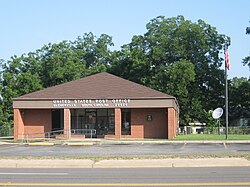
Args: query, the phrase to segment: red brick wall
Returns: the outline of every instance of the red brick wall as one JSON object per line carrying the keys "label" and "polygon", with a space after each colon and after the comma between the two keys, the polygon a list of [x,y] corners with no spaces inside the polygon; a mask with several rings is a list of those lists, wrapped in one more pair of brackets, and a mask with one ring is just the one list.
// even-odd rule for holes
{"label": "red brick wall", "polygon": [[172,139],[176,137],[176,133],[177,125],[178,121],[177,123],[178,118],[176,110],[173,108],[169,108],[167,109],[168,113],[168,139]]}
{"label": "red brick wall", "polygon": [[[131,137],[146,138],[167,138],[167,116],[166,109],[162,108],[164,109],[131,109]],[[152,115],[152,121],[148,121],[147,119],[147,115]]]}
{"label": "red brick wall", "polygon": [[71,113],[70,109],[64,109],[64,133],[69,140],[71,137]]}
{"label": "red brick wall", "polygon": [[119,108],[115,108],[115,138],[116,138],[120,139],[121,137],[121,109]]}
{"label": "red brick wall", "polygon": [[21,111],[18,109],[14,109],[14,138],[15,140],[17,139],[21,139],[22,137],[23,132],[24,134],[24,125],[22,117],[22,111]]}
{"label": "red brick wall", "polygon": [[[24,127],[24,133],[27,134],[33,134],[35,135],[30,135],[32,136],[28,138],[42,137],[44,136],[44,132],[48,132],[51,131],[52,127],[52,123],[51,110],[47,109],[48,110],[42,109],[29,109],[25,110],[21,110],[23,111],[22,117],[23,115]],[[33,133],[38,133],[36,135]]]}
{"label": "red brick wall", "polygon": [[140,139],[144,138],[144,125],[142,124],[132,124],[131,127],[131,136],[129,137],[134,138],[142,138]]}

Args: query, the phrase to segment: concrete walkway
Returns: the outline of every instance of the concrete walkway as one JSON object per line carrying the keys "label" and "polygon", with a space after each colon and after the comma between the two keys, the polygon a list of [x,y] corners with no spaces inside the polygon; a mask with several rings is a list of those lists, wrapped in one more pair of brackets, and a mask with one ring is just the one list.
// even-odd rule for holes
{"label": "concrete walkway", "polygon": [[249,144],[250,140],[190,140],[192,141],[186,140],[157,140],[146,139],[142,140],[132,139],[99,139],[93,138],[95,139],[81,139],[61,140],[51,139],[50,141],[40,142],[21,142],[17,143],[2,141],[0,141],[0,145],[9,144],[13,144],[41,146],[65,145],[73,146],[76,145],[78,146],[83,145],[81,146],[90,145],[106,145],[111,144],[109,145],[116,144],[174,144],[172,143],[179,144],[196,144],[196,143],[200,144],[204,143],[205,144],[209,143],[222,144],[238,143],[245,144]]}
{"label": "concrete walkway", "polygon": [[88,159],[0,159],[0,168],[141,168],[164,167],[211,167],[244,166],[250,166],[250,161],[243,158],[211,158],[187,159],[176,158],[172,159],[142,159],[120,160],[101,160],[96,162],[92,160]]}

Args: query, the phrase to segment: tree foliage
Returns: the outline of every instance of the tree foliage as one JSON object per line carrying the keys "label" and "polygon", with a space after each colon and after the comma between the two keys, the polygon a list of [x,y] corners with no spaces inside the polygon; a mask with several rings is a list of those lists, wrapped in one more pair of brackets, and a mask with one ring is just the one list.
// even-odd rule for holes
{"label": "tree foliage", "polygon": [[0,116],[2,125],[5,124],[13,124],[13,115],[12,104],[13,98],[17,97],[21,95],[66,82],[84,77],[97,72],[106,71],[108,65],[109,65],[111,54],[109,47],[113,45],[111,36],[103,34],[98,38],[91,33],[82,35],[84,36],[78,38],[74,41],[65,41],[55,44],[44,45],[42,48],[19,57],[14,56],[5,63],[1,62],[2,73],[0,78],[1,101]]}
{"label": "tree foliage", "polygon": [[[205,121],[203,111],[207,111],[223,105],[221,97],[224,93],[223,89],[224,79],[224,73],[220,68],[222,64],[222,60],[219,55],[225,43],[229,38],[218,33],[215,28],[200,20],[196,24],[188,20],[185,20],[183,16],[179,16],[174,18],[167,18],[160,16],[151,20],[147,25],[147,31],[144,35],[134,36],[129,44],[123,46],[122,50],[118,52],[119,59],[112,64],[111,72],[129,79],[146,85],[161,91],[172,94],[178,99],[182,111],[181,120],[182,123],[187,123],[196,120]],[[179,77],[175,78],[171,72],[176,71]],[[179,87],[174,87],[177,85],[183,85]],[[187,66],[182,66],[183,63]]]}
{"label": "tree foliage", "polygon": [[229,96],[230,100],[229,107],[229,115],[230,119],[236,119],[242,117],[250,117],[250,80],[247,80],[247,78],[240,78],[234,77],[236,78],[233,78],[229,85]]}
{"label": "tree foliage", "polygon": [[[248,65],[249,67],[249,71],[250,69],[250,56],[248,56],[244,58],[242,62],[244,66],[245,65]],[[250,34],[250,27],[246,27],[246,34]]]}

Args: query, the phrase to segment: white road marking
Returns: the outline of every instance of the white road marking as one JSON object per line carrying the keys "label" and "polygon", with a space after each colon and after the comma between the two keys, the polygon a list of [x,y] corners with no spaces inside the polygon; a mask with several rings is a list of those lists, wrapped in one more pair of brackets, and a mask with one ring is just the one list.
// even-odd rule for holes
{"label": "white road marking", "polygon": [[68,175],[68,173],[0,173],[0,175]]}

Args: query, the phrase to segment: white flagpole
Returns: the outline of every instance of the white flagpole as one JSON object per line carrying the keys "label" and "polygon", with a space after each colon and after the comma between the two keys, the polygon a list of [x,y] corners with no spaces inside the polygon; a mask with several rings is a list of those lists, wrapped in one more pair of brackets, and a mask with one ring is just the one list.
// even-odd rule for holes
{"label": "white flagpole", "polygon": [[[227,74],[227,70],[226,55],[225,58],[225,113],[226,129],[226,140],[228,140],[228,82],[227,77],[228,79]],[[227,44],[226,43],[224,50],[224,55],[225,53],[228,48]]]}

